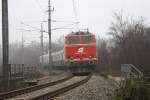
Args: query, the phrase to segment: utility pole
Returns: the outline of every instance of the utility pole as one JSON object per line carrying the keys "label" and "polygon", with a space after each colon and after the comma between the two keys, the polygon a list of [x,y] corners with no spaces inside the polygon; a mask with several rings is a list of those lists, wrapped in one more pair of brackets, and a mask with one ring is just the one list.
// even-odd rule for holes
{"label": "utility pole", "polygon": [[50,71],[53,65],[52,58],[51,52],[52,54],[51,41],[51,4],[50,0],[49,0],[48,5],[49,5],[48,8],[49,6],[48,15],[48,27],[49,41],[49,69]]}
{"label": "utility pole", "polygon": [[2,36],[3,50],[3,81],[4,89],[6,89],[7,91],[9,84],[9,38],[8,23],[8,1],[6,0],[2,0]]}
{"label": "utility pole", "polygon": [[41,57],[42,67],[43,65],[43,54],[44,56],[43,47],[43,24],[41,22],[41,48],[42,56],[41,54],[42,59]]}
{"label": "utility pole", "polygon": [[16,43],[12,42],[12,47],[11,45],[12,51],[12,55],[13,59],[12,62],[13,60],[12,64],[15,64],[15,46],[14,48],[15,44]]}
{"label": "utility pole", "polygon": [[22,64],[24,64],[24,36],[22,32]]}

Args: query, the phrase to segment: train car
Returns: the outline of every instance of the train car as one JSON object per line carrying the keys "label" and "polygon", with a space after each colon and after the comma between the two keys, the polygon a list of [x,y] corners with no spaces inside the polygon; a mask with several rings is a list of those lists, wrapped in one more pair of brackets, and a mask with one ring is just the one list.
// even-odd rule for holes
{"label": "train car", "polygon": [[[40,66],[44,68],[48,68],[49,66],[49,54],[45,54],[41,56],[40,56],[39,60],[41,65]],[[43,60],[42,62],[42,58],[43,56]]]}
{"label": "train car", "polygon": [[[53,69],[66,69],[65,66],[66,66],[64,60],[65,62],[64,48],[63,50],[55,52],[52,53]],[[42,61],[42,56],[40,56],[40,62],[42,65],[40,66],[47,68],[49,67],[49,53],[48,53],[44,55],[43,56],[43,64]]]}
{"label": "train car", "polygon": [[[95,68],[97,63],[97,57],[96,46],[96,42],[95,35],[91,33],[87,32],[73,32],[65,36],[65,42],[64,49],[60,51],[52,53],[53,63],[54,66],[67,66],[67,67],[71,73],[76,74],[81,74],[88,73],[92,72]],[[44,55],[44,63],[48,63],[48,54],[46,55]]]}

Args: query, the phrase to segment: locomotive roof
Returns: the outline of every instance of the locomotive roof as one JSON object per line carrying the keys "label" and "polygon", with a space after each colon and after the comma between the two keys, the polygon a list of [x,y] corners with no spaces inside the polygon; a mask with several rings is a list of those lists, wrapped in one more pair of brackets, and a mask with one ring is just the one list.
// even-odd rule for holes
{"label": "locomotive roof", "polygon": [[70,35],[91,35],[93,34],[87,31],[85,33],[84,31],[80,31],[78,32],[74,32],[67,34]]}

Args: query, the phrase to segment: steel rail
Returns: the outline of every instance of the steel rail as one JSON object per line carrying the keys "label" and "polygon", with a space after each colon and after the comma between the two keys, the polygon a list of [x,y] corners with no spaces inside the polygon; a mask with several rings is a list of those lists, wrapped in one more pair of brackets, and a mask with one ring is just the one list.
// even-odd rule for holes
{"label": "steel rail", "polygon": [[37,97],[32,98],[31,100],[50,100],[55,97],[61,94],[63,94],[63,93],[73,89],[81,85],[82,85],[88,81],[92,76],[92,74],[89,75],[85,78],[80,81],[77,82],[64,87],[54,91],[41,95],[40,95]]}
{"label": "steel rail", "polygon": [[50,82],[45,84],[37,85],[25,88],[11,91],[3,93],[0,94],[0,100],[3,100],[11,98],[19,95],[27,93],[38,90],[44,88],[58,84],[68,80],[74,77],[72,76],[68,76],[70,77],[67,77],[63,79],[58,80],[53,82]]}

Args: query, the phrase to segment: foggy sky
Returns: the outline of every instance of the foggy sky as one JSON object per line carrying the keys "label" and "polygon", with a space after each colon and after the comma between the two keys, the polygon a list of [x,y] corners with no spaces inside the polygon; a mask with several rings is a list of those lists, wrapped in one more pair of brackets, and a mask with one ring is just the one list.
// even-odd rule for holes
{"label": "foggy sky", "polygon": [[[108,31],[112,17],[112,12],[114,11],[118,12],[119,11],[123,11],[126,15],[130,15],[135,17],[139,16],[143,16],[149,20],[150,14],[148,11],[150,8],[150,1],[148,0],[75,0],[76,4],[78,21],[79,20],[80,21],[79,28],[86,28],[88,27],[90,31],[101,36],[106,38],[108,37],[106,34]],[[39,36],[40,38],[40,32],[38,31],[30,31],[32,32],[24,31],[23,31],[19,29],[33,30],[35,30],[27,26],[21,24],[22,21],[26,24],[36,27],[40,29],[40,25],[41,21],[46,20],[47,20],[48,0],[8,0],[9,4],[9,25],[10,31],[9,29],[10,35],[10,42],[19,41],[21,41],[21,36],[23,32],[25,39],[25,41],[31,40],[29,41],[35,40],[40,41]],[[52,12],[52,20],[64,21],[68,21],[75,22],[75,16],[73,11],[73,7],[72,0],[51,0],[52,4],[52,5],[55,9],[54,8],[54,12]],[[52,40],[55,41],[59,36],[64,35],[74,30],[71,29],[69,30],[60,30],[52,31]],[[63,23],[61,22],[53,22],[51,27],[55,28],[69,24],[71,24],[68,22]],[[1,31],[1,3],[2,0],[0,2],[0,30]],[[47,23],[44,23],[44,29],[47,30]],[[47,41],[47,33],[45,33],[45,39],[43,40]],[[0,39],[1,37],[2,37],[1,32],[0,32]],[[77,27],[75,26],[69,26],[72,27]],[[1,43],[1,39],[0,40],[0,44]]]}

